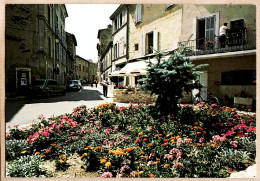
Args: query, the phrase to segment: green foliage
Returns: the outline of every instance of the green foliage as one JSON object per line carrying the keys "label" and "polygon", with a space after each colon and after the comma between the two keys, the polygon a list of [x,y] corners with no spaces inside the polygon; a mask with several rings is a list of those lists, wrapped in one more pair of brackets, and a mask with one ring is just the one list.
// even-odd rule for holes
{"label": "green foliage", "polygon": [[14,177],[51,177],[51,175],[44,170],[41,165],[41,160],[39,156],[23,156],[18,159],[19,160],[14,160],[11,164],[7,166],[7,176]]}
{"label": "green foliage", "polygon": [[19,140],[13,139],[11,140],[6,140],[6,158],[9,159],[14,159],[19,156],[23,155],[27,153],[29,149],[29,147],[28,143],[24,140]]}
{"label": "green foliage", "polygon": [[183,98],[183,92],[191,92],[191,90],[201,88],[202,86],[199,81],[196,79],[199,74],[198,70],[203,67],[208,66],[206,64],[195,66],[189,58],[184,56],[185,52],[189,51],[189,48],[185,46],[180,47],[171,54],[168,60],[165,59],[165,52],[157,52],[156,57],[158,61],[157,63],[151,63],[150,61],[146,76],[143,80],[142,78],[143,85],[146,89],[150,90],[157,95],[157,99],[156,106],[158,110],[158,115],[176,114],[178,110],[178,106],[177,104],[179,99]]}

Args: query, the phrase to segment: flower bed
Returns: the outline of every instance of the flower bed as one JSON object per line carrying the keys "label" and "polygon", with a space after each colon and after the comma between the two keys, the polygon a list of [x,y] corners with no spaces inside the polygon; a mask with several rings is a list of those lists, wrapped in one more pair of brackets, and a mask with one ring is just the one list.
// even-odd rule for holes
{"label": "flower bed", "polygon": [[[88,110],[85,106],[75,108],[72,113],[46,119],[40,116],[40,122],[25,130],[22,130],[18,127],[11,129],[6,138],[7,146],[7,151],[6,158],[8,163],[7,170],[7,175],[12,177],[19,176],[25,177],[36,176],[51,176],[53,173],[47,173],[43,170],[38,168],[38,160],[44,161],[51,160],[55,160],[55,164],[56,170],[66,171],[70,166],[67,160],[73,155],[79,154],[86,172],[98,172],[98,177],[213,177],[228,177],[231,172],[245,169],[255,162],[256,148],[255,142],[256,136],[256,118],[255,114],[237,114],[236,109],[214,105],[199,104],[196,108],[186,105],[183,106],[176,117],[170,116],[164,116],[157,119],[152,117],[150,112],[154,105],[134,105],[132,104],[128,107],[118,107],[115,103],[107,104],[107,103]],[[22,175],[18,175],[17,170],[22,170],[23,164],[28,166],[26,157],[35,157],[37,165],[34,165],[36,173],[29,175],[25,175],[32,172],[27,171]],[[18,164],[18,160],[22,160]]]}

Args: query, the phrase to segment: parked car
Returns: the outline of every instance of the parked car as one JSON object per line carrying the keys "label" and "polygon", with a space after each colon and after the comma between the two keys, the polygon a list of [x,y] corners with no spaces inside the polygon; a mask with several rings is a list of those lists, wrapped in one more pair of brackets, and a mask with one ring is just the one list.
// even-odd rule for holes
{"label": "parked car", "polygon": [[82,87],[82,83],[81,85],[80,80],[72,80],[68,81],[68,82],[66,86],[67,86],[67,90],[80,90]]}
{"label": "parked car", "polygon": [[38,80],[32,81],[32,83],[29,89],[30,89],[30,95],[39,95],[50,96],[55,94],[59,94],[66,95],[66,87],[59,84],[60,83],[53,79],[40,79]]}

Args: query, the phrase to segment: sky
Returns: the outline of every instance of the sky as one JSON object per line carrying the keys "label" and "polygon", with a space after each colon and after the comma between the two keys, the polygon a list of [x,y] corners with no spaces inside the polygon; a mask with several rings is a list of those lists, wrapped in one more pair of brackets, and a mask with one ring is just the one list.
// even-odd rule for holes
{"label": "sky", "polygon": [[109,18],[117,8],[120,4],[66,4],[66,8],[68,13],[68,17],[66,18],[65,25],[65,31],[75,35],[77,41],[76,54],[85,59],[91,59],[96,63],[98,59],[98,53],[96,47],[98,42],[97,35],[99,29],[105,29],[110,24],[112,24],[112,22]]}

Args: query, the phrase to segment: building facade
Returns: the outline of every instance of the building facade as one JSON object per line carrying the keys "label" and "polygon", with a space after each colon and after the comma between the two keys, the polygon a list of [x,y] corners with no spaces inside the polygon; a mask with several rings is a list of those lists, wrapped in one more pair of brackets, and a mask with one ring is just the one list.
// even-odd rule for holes
{"label": "building facade", "polygon": [[[192,51],[189,55],[192,58],[196,60],[192,61],[196,64],[208,63],[209,65],[200,76],[200,80],[204,84],[203,95],[205,100],[210,92],[220,98],[229,97],[240,94],[242,90],[246,89],[253,98],[256,99],[256,6],[252,5],[183,5],[183,21],[181,29],[181,43],[185,43],[192,34],[189,45]],[[227,39],[225,47],[220,47],[219,36],[219,29],[226,21],[228,24]],[[196,90],[192,93],[196,95]]]}
{"label": "building facade", "polygon": [[89,76],[88,74],[89,64],[87,60],[77,55],[76,56],[76,62],[75,66],[76,74],[76,79],[84,80],[87,81]]}
{"label": "building facade", "polygon": [[36,5],[28,4],[10,4],[6,6],[6,48],[5,58],[6,57],[6,96],[22,95],[26,94],[29,86],[33,80],[40,79],[53,78],[57,80],[61,83],[64,83],[62,74],[65,72],[66,58],[65,24],[65,18],[68,16],[65,5],[41,4]]}
{"label": "building facade", "polygon": [[[130,5],[120,5],[110,18],[113,22],[112,76],[118,69],[118,73],[125,76],[124,85],[135,86],[139,77],[146,74],[143,70],[148,66],[142,61],[154,58],[156,51],[172,52],[181,45],[186,44],[190,47],[191,51],[186,55],[195,60],[193,62],[198,65],[206,63],[210,65],[202,71],[202,73],[198,78],[204,86],[200,92],[204,100],[208,100],[208,93],[214,93],[218,98],[230,97],[240,93],[245,88],[255,99],[256,95],[256,11],[255,5],[220,5],[170,4],[132,4]],[[225,47],[220,47],[219,36],[219,29],[225,22],[228,22],[227,41]],[[120,50],[120,40],[125,37],[126,43],[123,50],[123,54],[118,53]],[[126,11],[126,25],[120,19]],[[191,100],[197,94],[199,90],[193,90]]]}
{"label": "building facade", "polygon": [[75,69],[76,55],[76,49],[77,43],[75,35],[70,33],[66,32],[67,51],[67,60],[66,73],[67,73],[66,77],[67,81],[70,80],[76,79]]}
{"label": "building facade", "polygon": [[88,65],[89,67],[88,72],[89,82],[96,82],[94,81],[98,80],[98,73],[97,75],[98,69],[98,64],[93,62],[94,61],[90,59],[86,60],[88,61]]}
{"label": "building facade", "polygon": [[100,29],[98,32],[97,39],[98,37],[99,43],[97,44],[98,56],[98,80],[99,82],[103,80],[102,69],[103,71],[103,63],[101,62],[101,58],[105,52],[108,45],[112,40],[112,25],[108,25],[106,29]]}

